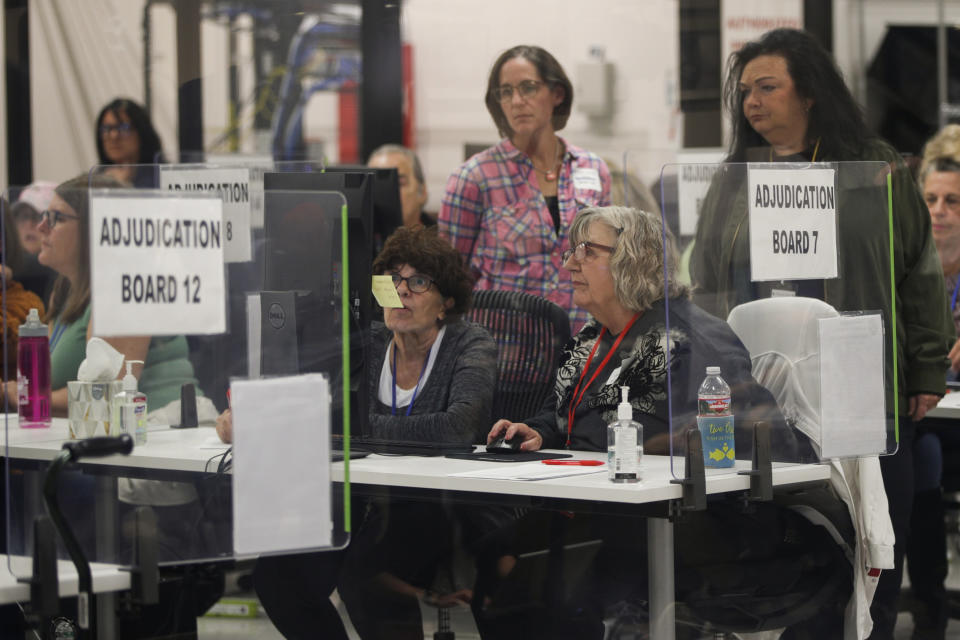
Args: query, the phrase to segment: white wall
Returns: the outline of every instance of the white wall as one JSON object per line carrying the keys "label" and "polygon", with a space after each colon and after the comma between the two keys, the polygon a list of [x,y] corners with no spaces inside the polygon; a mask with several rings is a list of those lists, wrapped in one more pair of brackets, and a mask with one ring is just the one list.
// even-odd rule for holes
{"label": "white wall", "polygon": [[[495,143],[499,137],[483,102],[489,69],[500,52],[516,44],[536,44],[550,51],[559,61],[575,85],[574,112],[562,134],[572,143],[618,161],[627,149],[673,150],[679,145],[682,126],[676,110],[678,51],[678,10],[676,0],[523,0],[404,0],[401,36],[413,46],[417,148],[426,171],[429,194],[428,210],[437,211],[447,177],[463,160],[463,143]],[[590,46],[604,46],[607,60],[616,65],[615,106],[611,136],[591,131],[586,117],[577,112],[575,64],[587,61]]]}
{"label": "white wall", "polygon": [[[103,106],[115,97],[128,97],[144,103],[142,27],[144,0],[30,0],[32,135],[35,179],[60,181],[88,170],[97,160],[94,128],[96,115]],[[151,116],[169,158],[175,157],[177,150],[177,60],[174,13],[168,5],[158,4],[151,9],[151,80],[153,95]],[[226,29],[221,25],[206,22],[202,27],[203,48],[201,65],[204,81],[204,113],[205,139],[210,140],[223,132],[227,122],[227,81],[228,65]]]}
{"label": "white wall", "polygon": [[[576,64],[587,60],[590,46],[601,45],[616,69],[615,113],[609,126],[614,135],[593,129],[574,103],[574,113],[563,134],[572,142],[618,161],[626,149],[644,150],[631,156],[630,164],[646,177],[652,169],[669,160],[681,143],[682,121],[677,109],[678,0],[484,0],[404,0],[402,32],[404,40],[413,45],[417,146],[425,165],[430,196],[428,208],[437,210],[447,175],[461,163],[463,143],[494,143],[498,137],[482,100],[489,67],[500,51],[519,43],[539,44],[555,54],[577,86]],[[143,101],[141,25],[144,0],[31,0],[31,34],[34,165],[36,178],[61,180],[86,170],[96,159],[93,120],[102,105],[119,94]],[[937,14],[937,0],[834,0],[835,53],[853,88],[862,86],[862,67],[875,51],[888,24],[934,24]],[[173,12],[160,3],[152,9],[153,117],[169,156],[176,153],[176,55]],[[223,25],[203,25],[204,116],[206,141],[221,135],[226,125],[227,35]],[[335,95],[320,96],[307,115],[308,136],[322,139],[328,152],[336,151]],[[244,70],[243,97],[251,92],[249,42],[242,41],[239,63]],[[960,22],[960,0],[947,0],[947,20]],[[245,150],[252,151],[250,138],[244,139]]]}
{"label": "white wall", "polygon": [[[937,25],[939,1],[935,0],[834,0],[834,53],[848,83],[858,99],[862,101],[865,95],[865,70],[880,45],[889,25]],[[960,20],[960,0],[945,0],[944,5],[947,24],[957,24]]]}

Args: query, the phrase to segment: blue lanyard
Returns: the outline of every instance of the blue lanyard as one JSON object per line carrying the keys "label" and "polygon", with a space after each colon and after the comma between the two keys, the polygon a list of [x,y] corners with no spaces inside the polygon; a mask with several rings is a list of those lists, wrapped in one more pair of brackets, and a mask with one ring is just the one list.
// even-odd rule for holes
{"label": "blue lanyard", "polygon": [[50,348],[51,354],[61,338],[67,327],[67,325],[61,323],[59,319],[54,323],[54,327],[50,341]]}
{"label": "blue lanyard", "polygon": [[[392,401],[392,415],[397,415],[396,397],[397,393],[396,374],[396,345],[395,342],[392,348],[393,352],[392,357],[392,376],[393,380]],[[406,411],[406,416],[410,416],[412,408],[417,396],[418,391],[428,364],[430,354],[428,353],[421,371],[411,400]]]}
{"label": "blue lanyard", "polygon": [[950,309],[952,313],[956,306],[957,299],[958,295],[958,290],[960,290],[960,275],[958,275],[956,284],[953,290]]}

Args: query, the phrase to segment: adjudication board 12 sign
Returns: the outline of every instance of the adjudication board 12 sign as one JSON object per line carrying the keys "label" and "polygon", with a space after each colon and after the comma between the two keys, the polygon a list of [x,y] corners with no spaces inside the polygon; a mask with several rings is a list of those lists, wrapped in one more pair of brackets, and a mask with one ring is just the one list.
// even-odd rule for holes
{"label": "adjudication board 12 sign", "polygon": [[225,332],[224,243],[223,202],[213,195],[171,196],[158,190],[151,196],[104,190],[91,191],[90,210],[91,298],[94,333],[103,336],[213,334]]}

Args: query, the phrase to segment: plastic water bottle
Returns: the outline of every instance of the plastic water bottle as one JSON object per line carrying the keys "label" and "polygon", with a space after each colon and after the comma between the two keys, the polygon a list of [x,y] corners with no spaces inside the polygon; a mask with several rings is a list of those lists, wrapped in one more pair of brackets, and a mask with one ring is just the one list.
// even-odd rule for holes
{"label": "plastic water bottle", "polygon": [[21,428],[42,428],[51,426],[51,393],[50,372],[51,368],[49,342],[47,325],[40,322],[38,310],[31,307],[25,323],[19,327],[18,348],[18,407],[19,423]]}
{"label": "plastic water bottle", "polygon": [[702,441],[705,467],[722,468],[735,466],[735,443],[734,420],[731,403],[731,394],[729,386],[722,378],[719,366],[707,366],[706,377],[698,390],[698,416],[697,421]]}
{"label": "plastic water bottle", "polygon": [[611,482],[622,483],[634,483],[640,481],[643,446],[642,424],[633,420],[633,411],[628,399],[629,386],[621,386],[622,400],[618,407],[618,419],[608,425],[607,435],[608,457],[608,478]]}

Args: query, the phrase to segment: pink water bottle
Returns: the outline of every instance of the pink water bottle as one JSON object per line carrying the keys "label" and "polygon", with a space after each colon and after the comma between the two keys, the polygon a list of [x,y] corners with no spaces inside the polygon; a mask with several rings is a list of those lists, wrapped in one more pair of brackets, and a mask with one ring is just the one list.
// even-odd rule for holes
{"label": "pink water bottle", "polygon": [[19,423],[21,428],[44,428],[51,426],[51,391],[50,372],[51,368],[48,329],[40,320],[37,308],[31,308],[25,323],[19,327],[18,350],[18,371]]}

